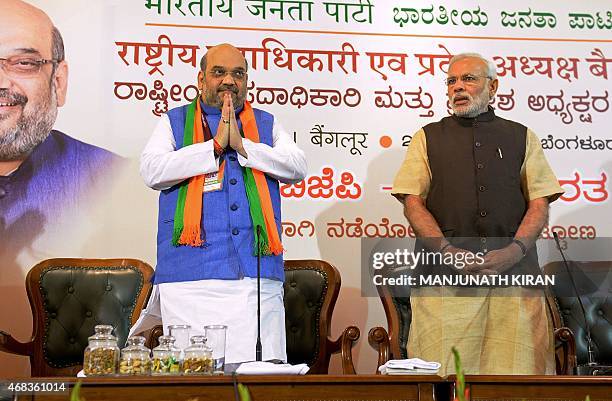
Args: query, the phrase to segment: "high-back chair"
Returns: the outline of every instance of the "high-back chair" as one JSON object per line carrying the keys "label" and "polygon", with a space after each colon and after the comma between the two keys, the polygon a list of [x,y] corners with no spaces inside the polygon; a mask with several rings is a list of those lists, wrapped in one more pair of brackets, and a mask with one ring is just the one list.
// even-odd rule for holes
{"label": "high-back chair", "polygon": [[395,295],[395,286],[377,286],[378,293],[383,305],[387,322],[387,329],[379,326],[370,329],[368,336],[368,341],[373,348],[378,351],[378,359],[377,368],[392,359],[404,359],[408,358],[406,346],[410,329],[412,314],[410,299],[404,288],[400,297]]}
{"label": "high-back chair", "polygon": [[330,330],[333,311],[341,285],[341,279],[338,270],[330,264],[321,260],[285,260],[285,271],[284,296],[288,363],[307,363],[310,367],[309,373],[327,373],[331,355],[340,351],[342,360],[342,369],[344,374],[355,374],[351,350],[354,343],[358,340],[360,333],[358,327],[352,326],[345,328],[339,338],[335,340],[330,339]]}
{"label": "high-back chair", "polygon": [[88,344],[88,337],[94,333],[94,326],[100,324],[112,325],[120,347],[124,345],[129,329],[138,317],[150,290],[153,270],[147,263],[133,259],[87,259],[59,258],[42,261],[31,269],[26,278],[26,287],[33,317],[33,331],[30,341],[23,343],[16,340],[8,333],[0,331],[0,351],[26,356],[30,358],[32,377],[51,376],[74,376],[82,367],[84,349]]}
{"label": "high-back chair", "polygon": [[[585,325],[585,319],[577,297],[568,295],[567,285],[562,294],[556,286],[551,289],[551,299],[549,303],[553,317],[555,328],[568,328],[573,335],[564,345],[569,348],[567,361],[563,360],[571,371],[576,365],[586,365],[588,361],[587,340]],[[595,361],[600,365],[612,366],[612,299],[608,296],[595,296],[586,294],[580,296],[586,312],[586,322],[589,326],[592,340]],[[612,265],[612,261],[599,261],[597,262],[569,262],[581,270],[587,272],[610,272]],[[563,262],[552,262],[543,267],[547,274],[561,273],[566,272]]]}

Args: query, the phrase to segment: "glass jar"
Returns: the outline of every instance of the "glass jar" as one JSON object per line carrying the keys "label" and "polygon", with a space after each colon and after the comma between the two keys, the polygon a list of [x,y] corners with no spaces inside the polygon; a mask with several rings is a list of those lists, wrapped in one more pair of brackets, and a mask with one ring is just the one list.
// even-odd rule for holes
{"label": "glass jar", "polygon": [[84,356],[83,369],[86,376],[95,376],[114,375],[116,372],[116,367],[119,356],[119,350],[116,337],[112,335],[113,327],[109,325],[96,325],[94,328],[94,334],[88,338],[89,343],[84,352]]}
{"label": "glass jar", "polygon": [[212,349],[206,344],[206,336],[194,336],[190,338],[191,345],[184,350],[183,371],[185,375],[211,375],[213,371]]}
{"label": "glass jar", "polygon": [[181,373],[180,358],[181,350],[174,345],[175,339],[173,336],[161,336],[159,339],[160,345],[153,349],[153,356],[151,368],[151,375],[178,375]]}
{"label": "glass jar", "polygon": [[150,350],[145,345],[145,337],[141,336],[132,336],[127,341],[127,346],[121,350],[121,359],[119,365],[119,374],[124,375],[146,375],[150,374],[150,364],[151,366]]}

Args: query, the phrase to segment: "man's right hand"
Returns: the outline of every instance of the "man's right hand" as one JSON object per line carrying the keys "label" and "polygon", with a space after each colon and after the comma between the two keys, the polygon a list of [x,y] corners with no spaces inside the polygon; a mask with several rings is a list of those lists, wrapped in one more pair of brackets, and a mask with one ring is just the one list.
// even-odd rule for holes
{"label": "man's right hand", "polygon": [[225,149],[227,148],[229,142],[230,132],[230,126],[229,122],[234,111],[231,104],[231,96],[229,93],[225,93],[223,98],[224,102],[222,108],[221,119],[219,122],[215,137],[214,138],[218,145]]}

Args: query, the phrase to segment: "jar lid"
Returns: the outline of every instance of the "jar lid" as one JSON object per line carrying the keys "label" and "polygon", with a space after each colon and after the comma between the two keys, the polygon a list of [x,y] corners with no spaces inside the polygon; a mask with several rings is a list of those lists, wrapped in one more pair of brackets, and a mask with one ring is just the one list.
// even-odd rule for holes
{"label": "jar lid", "polygon": [[206,336],[197,335],[191,337],[190,340],[191,345],[185,349],[186,353],[187,351],[196,350],[202,350],[211,351],[212,353],[212,349],[206,344],[207,338],[206,340]]}
{"label": "jar lid", "polygon": [[153,349],[156,350],[166,350],[177,351],[181,352],[179,351],[181,350],[174,345],[175,339],[175,337],[167,335],[168,336],[160,336],[159,339],[159,346]]}
{"label": "jar lid", "polygon": [[122,350],[125,351],[148,351],[148,348],[144,345],[146,340],[145,337],[141,336],[133,336],[128,338],[127,342],[127,346]]}
{"label": "jar lid", "polygon": [[109,325],[96,325],[94,328],[94,334],[87,339],[93,341],[101,341],[105,340],[116,341],[116,337],[112,335],[113,326]]}
{"label": "jar lid", "polygon": [[127,343],[128,346],[144,346],[146,340],[144,336],[133,336],[128,338]]}

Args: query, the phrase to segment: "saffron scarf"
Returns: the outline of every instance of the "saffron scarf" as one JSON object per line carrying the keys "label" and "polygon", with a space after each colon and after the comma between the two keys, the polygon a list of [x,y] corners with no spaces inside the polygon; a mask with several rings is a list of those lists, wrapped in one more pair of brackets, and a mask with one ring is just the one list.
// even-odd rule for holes
{"label": "saffron scarf", "polygon": [[[283,250],[276,224],[268,185],[264,173],[258,170],[246,167],[242,168],[245,187],[253,229],[254,241],[254,254],[271,255],[280,255]],[[202,222],[204,175],[199,175],[183,181],[180,185],[175,213],[172,244],[176,246],[184,245],[195,247],[206,246],[205,232]],[[204,133],[202,125],[202,113],[199,96],[188,107],[186,115],[183,138],[183,147],[198,143],[204,142]],[[255,143],[259,143],[259,134],[253,110],[249,102],[245,102],[243,110],[239,116],[242,126],[241,135]],[[261,227],[260,240],[257,244],[257,226]],[[223,161],[219,173],[223,170],[225,161]]]}

